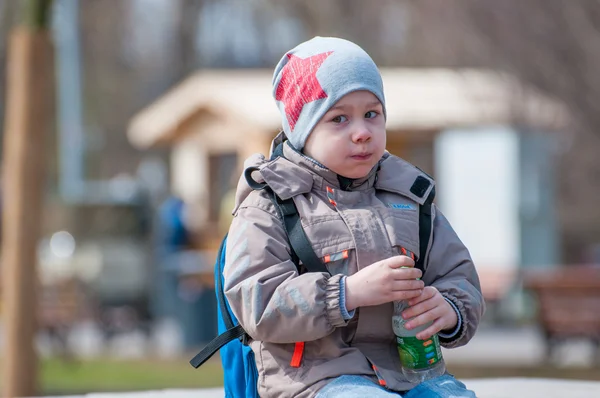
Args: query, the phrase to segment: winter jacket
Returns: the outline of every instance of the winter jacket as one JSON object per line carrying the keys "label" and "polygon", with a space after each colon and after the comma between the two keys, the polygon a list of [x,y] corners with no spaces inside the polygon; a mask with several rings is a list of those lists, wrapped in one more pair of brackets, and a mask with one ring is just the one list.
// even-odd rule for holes
{"label": "winter jacket", "polygon": [[[260,168],[252,174],[255,181],[264,181],[282,199],[293,198],[301,218],[302,225],[315,253],[324,261],[330,273],[298,273],[281,219],[266,190],[253,191],[242,178],[238,187],[234,217],[229,234],[224,272],[224,290],[233,312],[249,335],[259,374],[258,390],[261,397],[312,397],[331,379],[341,375],[363,375],[393,391],[405,391],[415,387],[404,378],[392,328],[393,303],[359,308],[349,320],[340,304],[345,302],[341,279],[379,261],[399,254],[404,250],[419,254],[419,208],[434,185],[430,177],[402,159],[386,153],[369,175],[342,187],[336,174],[295,150],[286,141],[282,157],[270,161],[259,155],[249,158],[244,166]],[[432,208],[432,233],[425,261],[424,283],[435,287],[453,304],[460,314],[461,329],[452,340],[441,341],[443,346],[450,348],[465,345],[474,334],[484,310],[484,304],[477,273],[468,251],[435,204]],[[431,182],[427,192],[419,198],[410,189],[419,175]],[[299,367],[291,366],[297,342],[305,342]]]}

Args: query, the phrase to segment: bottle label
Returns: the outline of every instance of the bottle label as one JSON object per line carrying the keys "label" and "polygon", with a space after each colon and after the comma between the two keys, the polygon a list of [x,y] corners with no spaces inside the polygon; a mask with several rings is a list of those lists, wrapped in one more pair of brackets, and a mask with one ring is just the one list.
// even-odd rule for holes
{"label": "bottle label", "polygon": [[437,334],[426,340],[420,340],[415,337],[396,337],[397,345],[398,350],[402,364],[406,368],[413,370],[424,369],[431,367],[438,363],[442,359],[442,355]]}

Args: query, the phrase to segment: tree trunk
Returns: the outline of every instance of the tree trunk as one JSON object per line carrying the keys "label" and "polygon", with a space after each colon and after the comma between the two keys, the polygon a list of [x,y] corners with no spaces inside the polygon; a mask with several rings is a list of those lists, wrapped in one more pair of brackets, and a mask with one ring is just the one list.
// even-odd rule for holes
{"label": "tree trunk", "polygon": [[43,187],[45,141],[46,133],[52,131],[51,114],[53,94],[53,50],[49,32],[40,25],[39,13],[31,13],[37,17],[29,21],[29,26],[23,26],[13,29],[9,41],[7,73],[7,100],[4,141],[2,259],[2,310],[5,333],[2,378],[3,396],[9,397],[34,396],[37,392],[37,356],[35,348],[37,309],[37,245],[39,240],[44,192]]}

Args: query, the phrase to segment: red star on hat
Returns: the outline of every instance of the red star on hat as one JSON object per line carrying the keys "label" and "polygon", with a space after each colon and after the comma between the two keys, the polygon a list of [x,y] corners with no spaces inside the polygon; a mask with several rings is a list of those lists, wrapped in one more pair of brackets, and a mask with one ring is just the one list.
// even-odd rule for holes
{"label": "red star on hat", "polygon": [[283,69],[282,76],[276,91],[276,101],[283,101],[285,107],[285,111],[291,131],[293,131],[296,123],[305,104],[320,99],[326,98],[327,96],[316,77],[316,73],[322,64],[333,51],[329,51],[306,58],[300,58],[292,54],[288,54],[289,61]]}

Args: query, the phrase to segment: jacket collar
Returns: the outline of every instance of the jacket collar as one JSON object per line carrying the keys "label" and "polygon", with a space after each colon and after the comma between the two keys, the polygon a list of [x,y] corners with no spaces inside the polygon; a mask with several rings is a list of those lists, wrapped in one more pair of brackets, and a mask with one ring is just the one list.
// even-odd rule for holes
{"label": "jacket collar", "polygon": [[[380,168],[377,174],[377,180],[375,184],[376,189],[390,192],[400,194],[409,198],[422,205],[425,202],[435,186],[434,180],[428,175],[415,166],[404,160],[394,155],[388,154],[388,156],[384,157],[380,163]],[[413,189],[418,179],[425,180],[425,184],[429,183],[426,189],[421,193]],[[417,195],[417,192],[422,194]]]}
{"label": "jacket collar", "polygon": [[[403,195],[420,204],[424,203],[428,196],[434,188],[434,182],[432,178],[413,165],[398,157],[385,152],[381,159],[365,177],[346,181],[335,173],[324,166],[293,148],[287,140],[283,148],[284,157],[279,157],[273,160],[266,160],[261,156],[250,159],[246,162],[245,167],[256,166],[260,169],[260,180],[265,181],[275,193],[284,200],[300,194],[308,193],[314,188],[324,190],[327,186],[336,189],[355,191],[361,191],[373,188]],[[419,176],[429,181],[429,186],[421,196],[414,193],[411,189]],[[238,186],[238,204],[250,192],[245,181],[240,181],[243,189]],[[278,135],[272,145],[277,145],[282,135]]]}
{"label": "jacket collar", "polygon": [[322,187],[327,186],[348,191],[356,191],[365,190],[373,187],[377,178],[377,172],[380,162],[374,166],[367,176],[357,179],[350,179],[339,175],[313,159],[305,155],[293,148],[289,142],[285,142],[283,150],[285,159],[297,166],[309,172],[313,178],[313,184],[317,184]]}

